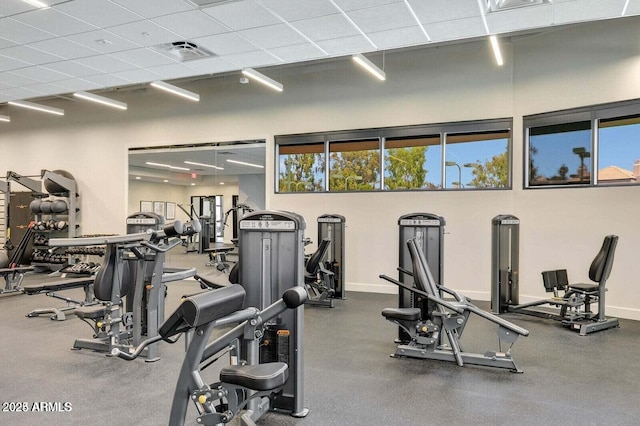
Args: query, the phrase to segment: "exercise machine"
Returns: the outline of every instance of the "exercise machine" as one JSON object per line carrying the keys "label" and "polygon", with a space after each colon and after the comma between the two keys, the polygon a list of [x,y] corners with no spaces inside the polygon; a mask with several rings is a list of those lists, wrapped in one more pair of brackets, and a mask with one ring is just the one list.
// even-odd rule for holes
{"label": "exercise machine", "polygon": [[[105,257],[103,265],[96,275],[94,283],[94,297],[100,303],[75,309],[76,316],[90,325],[94,331],[94,337],[90,339],[76,339],[73,349],[88,349],[110,353],[115,347],[125,352],[140,344],[145,337],[158,335],[158,326],[164,321],[164,305],[167,289],[165,283],[184,279],[194,276],[196,272],[194,268],[183,270],[164,267],[165,253],[175,247],[182,244],[181,236],[199,232],[199,223],[176,221],[165,225],[161,231],[155,229],[159,223],[159,216],[144,212],[135,214],[127,219],[128,228],[138,229],[148,227],[147,231],[117,236],[62,239],[51,239],[49,244],[57,247],[105,245]],[[144,354],[149,362],[159,360],[157,345],[149,345]]]}
{"label": "exercise machine", "polygon": [[[126,360],[134,360],[149,346],[162,340],[174,344],[183,332],[192,336],[178,377],[168,424],[172,426],[184,425],[189,402],[194,403],[198,412],[196,424],[215,425],[228,424],[240,414],[240,425],[253,425],[277,402],[283,388],[293,380],[288,363],[280,361],[258,362],[260,349],[265,343],[262,337],[267,333],[268,325],[288,310],[296,310],[305,302],[307,295],[302,287],[289,288],[273,303],[261,310],[254,307],[245,308],[246,290],[240,285],[236,284],[184,298],[177,310],[159,327],[159,334],[144,341],[131,353],[115,348],[110,354]],[[208,385],[202,375],[202,371],[228,353],[231,360],[237,359],[237,350],[241,347],[246,347],[248,363],[232,364],[221,368],[218,382]],[[209,343],[212,332],[218,327],[236,324],[236,326]]]}
{"label": "exercise machine", "polygon": [[236,263],[227,259],[227,255],[235,249],[236,245],[228,243],[212,243],[210,247],[204,250],[209,256],[209,260],[206,264],[206,266],[211,266],[215,267],[218,271],[223,272],[228,274],[231,267],[231,263]]}
{"label": "exercise machine", "polygon": [[[595,332],[620,326],[617,318],[605,317],[605,304],[606,284],[612,268],[618,236],[614,235],[605,236],[601,247],[592,262],[588,273],[591,283],[570,283],[566,269],[542,271],[543,284],[546,292],[553,293],[553,297],[521,304],[519,300],[519,219],[511,215],[499,215],[492,219],[492,279],[491,308],[494,313],[515,312],[559,321],[566,327],[578,332],[582,336]],[[597,312],[591,311],[591,304],[598,304]]]}
{"label": "exercise machine", "polygon": [[345,217],[337,214],[325,214],[317,217],[318,237],[317,241],[322,241],[328,238],[331,242],[327,251],[326,259],[324,259],[324,268],[333,274],[333,293],[327,296],[328,298],[346,299],[345,278],[344,272],[345,248],[345,226],[346,221]]}
{"label": "exercise machine", "polygon": [[[452,290],[436,283],[425,256],[418,243],[417,238],[407,240],[407,245],[412,262],[413,285],[407,285],[383,274],[380,277],[432,303],[425,314],[421,308],[385,308],[381,314],[389,321],[395,323],[409,335],[410,339],[408,343],[401,342],[392,357],[410,357],[424,359],[432,359],[453,362],[460,366],[467,364],[507,369],[513,372],[522,373],[511,356],[511,349],[519,336],[527,336],[529,331],[481,309],[472,304],[467,298]],[[499,346],[498,351],[488,351],[483,354],[465,352],[460,342],[467,322],[472,313],[497,325],[497,334]],[[449,299],[442,298],[441,294],[447,295]],[[503,349],[502,343],[509,346]],[[445,335],[448,343],[443,342]],[[409,275],[408,270],[404,275]]]}
{"label": "exercise machine", "polygon": [[331,239],[325,238],[320,242],[316,251],[306,259],[304,271],[304,281],[309,297],[307,304],[323,306],[334,308],[334,303],[335,285],[334,272],[327,269],[324,260],[329,250]]}
{"label": "exercise machine", "polygon": [[[398,269],[399,275],[398,280],[406,285],[412,285],[413,279],[410,272],[412,268],[412,260],[406,242],[410,239],[415,239],[425,256],[436,283],[442,283],[443,278],[444,240],[444,228],[446,224],[444,217],[431,213],[412,213],[401,216],[398,220],[399,232],[399,265]],[[398,308],[419,308],[425,316],[429,310],[434,308],[433,303],[415,294],[400,287]],[[410,336],[400,327],[398,331],[398,342],[410,342]],[[431,303],[431,308],[427,305]]]}

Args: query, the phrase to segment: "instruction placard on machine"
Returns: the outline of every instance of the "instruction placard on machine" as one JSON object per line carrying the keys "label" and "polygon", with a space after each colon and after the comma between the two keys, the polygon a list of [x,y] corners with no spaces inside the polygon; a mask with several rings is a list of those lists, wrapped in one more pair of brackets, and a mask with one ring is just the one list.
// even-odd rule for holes
{"label": "instruction placard on machine", "polygon": [[440,226],[440,221],[435,219],[401,219],[400,221],[400,225],[409,226]]}
{"label": "instruction placard on machine", "polygon": [[240,223],[240,229],[254,230],[258,229],[273,230],[289,230],[293,231],[297,228],[293,221],[276,220],[241,220]]}

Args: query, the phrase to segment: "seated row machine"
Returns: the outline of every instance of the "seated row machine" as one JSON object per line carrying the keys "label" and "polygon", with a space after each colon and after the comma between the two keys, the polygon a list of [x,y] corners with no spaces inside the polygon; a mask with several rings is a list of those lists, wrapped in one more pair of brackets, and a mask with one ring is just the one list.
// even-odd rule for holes
{"label": "seated row machine", "polygon": [[[191,337],[176,385],[169,422],[170,426],[183,425],[190,400],[198,410],[197,424],[216,425],[229,423],[244,410],[240,418],[241,425],[254,425],[259,418],[270,409],[271,401],[288,380],[290,371],[286,362],[273,362],[226,366],[221,369],[218,382],[207,385],[201,374],[203,370],[227,353],[237,360],[241,348],[246,348],[246,359],[257,359],[261,338],[267,324],[287,309],[294,309],[302,305],[307,299],[307,294],[302,287],[293,287],[286,290],[280,299],[261,311],[254,307],[243,308],[246,292],[241,285],[235,284],[185,298],[179,307],[160,327],[159,334],[144,341],[131,354],[115,348],[110,354],[128,360],[136,359],[146,347],[162,340],[174,344],[181,333],[188,333]],[[216,327],[227,326],[233,323],[237,325],[210,343],[209,338]]]}
{"label": "seated row machine", "polygon": [[[416,239],[411,239],[407,241],[413,271],[400,271],[413,276],[414,286],[408,285],[384,275],[380,275],[381,278],[410,291],[419,303],[428,306],[425,310],[416,307],[402,308],[385,308],[381,314],[388,320],[398,325],[409,337],[409,342],[400,342],[393,357],[409,357],[440,360],[454,362],[461,366],[468,364],[508,369],[513,372],[522,373],[511,356],[511,349],[519,336],[527,336],[529,331],[492,314],[484,311],[472,304],[468,299],[454,291],[436,283],[434,280],[424,254],[417,244]],[[497,332],[499,347],[498,351],[490,351],[480,354],[466,352],[461,348],[460,340],[471,312],[498,325]],[[502,341],[511,345],[506,350],[502,350]],[[453,296],[453,300],[442,298],[443,294]],[[444,335],[448,339],[448,344],[444,343]]]}

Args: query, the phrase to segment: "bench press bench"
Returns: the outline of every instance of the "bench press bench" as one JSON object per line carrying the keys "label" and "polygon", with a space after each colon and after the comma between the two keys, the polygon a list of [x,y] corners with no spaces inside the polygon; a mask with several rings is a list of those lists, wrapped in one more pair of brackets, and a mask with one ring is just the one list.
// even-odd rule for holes
{"label": "bench press bench", "polygon": [[[58,308],[50,308],[36,309],[28,313],[26,317],[34,317],[45,314],[53,314],[49,319],[60,321],[66,320],[65,311],[74,310],[78,307],[90,305],[94,303],[93,294],[93,287],[95,276],[88,277],[61,279],[53,281],[45,281],[38,283],[25,284],[22,289],[22,292],[29,295],[39,294],[43,293],[50,297],[65,301],[68,305]],[[75,288],[84,288],[85,294],[85,301],[80,301],[61,296],[55,292],[73,289]]]}
{"label": "bench press bench", "polygon": [[25,274],[34,270],[35,268],[32,266],[17,266],[10,268],[0,268],[0,274],[5,280],[5,285],[4,289],[0,288],[0,294],[11,293],[21,293],[21,285]]}
{"label": "bench press bench", "polygon": [[209,257],[209,262],[206,263],[206,266],[212,266],[216,267],[219,271],[228,273],[230,268],[229,262],[226,256],[237,247],[233,244],[221,243],[215,243],[209,248],[204,250],[205,253],[208,253]]}

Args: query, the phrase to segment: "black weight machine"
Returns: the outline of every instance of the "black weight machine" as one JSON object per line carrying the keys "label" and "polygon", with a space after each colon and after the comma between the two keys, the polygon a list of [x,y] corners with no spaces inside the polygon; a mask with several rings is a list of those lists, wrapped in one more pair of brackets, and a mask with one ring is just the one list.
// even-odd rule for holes
{"label": "black weight machine", "polygon": [[335,286],[334,273],[326,268],[324,260],[327,255],[331,241],[330,239],[326,238],[319,243],[317,250],[306,259],[304,271],[304,281],[309,297],[307,304],[312,305],[326,306],[333,308],[334,304]]}
{"label": "black weight machine", "polygon": [[[386,308],[381,312],[385,319],[398,325],[409,337],[408,343],[400,342],[392,356],[431,359],[454,362],[461,367],[466,364],[508,369],[513,372],[522,373],[511,356],[511,349],[519,336],[528,336],[528,331],[497,316],[482,310],[471,303],[468,299],[454,291],[436,283],[424,254],[415,237],[406,242],[412,262],[412,271],[403,272],[413,277],[413,285],[408,285],[385,275],[380,277],[410,292],[426,302],[427,311],[418,307],[398,308]],[[496,324],[499,347],[497,351],[488,351],[483,354],[470,353],[463,350],[460,341],[467,322],[471,313]],[[504,351],[502,347],[503,342],[510,345]],[[447,338],[449,344],[444,343],[443,335]],[[445,294],[450,299],[443,299]]]}
{"label": "black weight machine", "polygon": [[[588,276],[593,283],[570,283],[565,269],[542,272],[543,284],[546,292],[555,294],[552,298],[519,304],[519,219],[511,215],[499,215],[492,219],[492,275],[491,308],[494,313],[515,312],[560,321],[565,327],[577,331],[582,336],[595,332],[620,326],[617,318],[605,317],[605,306],[606,283],[612,269],[618,236],[614,235],[605,236],[601,247],[590,265]],[[592,311],[590,306],[595,303],[599,304],[597,312]],[[550,309],[540,308],[546,306]]]}

